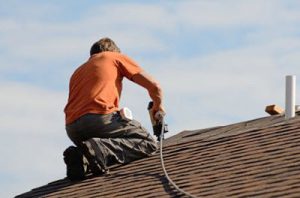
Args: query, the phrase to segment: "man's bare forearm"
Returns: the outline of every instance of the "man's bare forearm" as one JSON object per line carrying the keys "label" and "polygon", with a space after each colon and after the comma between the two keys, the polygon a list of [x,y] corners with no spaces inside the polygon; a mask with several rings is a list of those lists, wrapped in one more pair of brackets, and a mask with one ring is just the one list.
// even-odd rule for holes
{"label": "man's bare forearm", "polygon": [[132,80],[136,83],[148,90],[149,95],[153,102],[154,103],[153,108],[154,111],[160,111],[158,110],[164,111],[162,105],[162,101],[163,97],[162,90],[160,86],[152,77],[147,74],[143,72],[133,76]]}
{"label": "man's bare forearm", "polygon": [[153,102],[153,110],[156,111],[163,110],[162,107],[162,99],[163,97],[162,90],[158,84],[155,85],[157,86],[155,86],[150,90],[148,90],[148,92]]}

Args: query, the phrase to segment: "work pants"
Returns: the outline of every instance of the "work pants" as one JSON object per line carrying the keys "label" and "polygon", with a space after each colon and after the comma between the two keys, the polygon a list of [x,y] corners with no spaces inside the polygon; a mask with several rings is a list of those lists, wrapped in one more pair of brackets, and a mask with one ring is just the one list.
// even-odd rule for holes
{"label": "work pants", "polygon": [[96,153],[98,158],[100,157],[103,164],[100,166],[107,167],[116,164],[124,164],[153,154],[157,149],[157,144],[153,138],[140,123],[135,120],[128,121],[121,118],[120,114],[116,112],[107,115],[93,114],[86,114],[74,122],[66,126],[66,130],[69,137],[78,147],[83,141],[88,141],[97,146],[97,151]]}

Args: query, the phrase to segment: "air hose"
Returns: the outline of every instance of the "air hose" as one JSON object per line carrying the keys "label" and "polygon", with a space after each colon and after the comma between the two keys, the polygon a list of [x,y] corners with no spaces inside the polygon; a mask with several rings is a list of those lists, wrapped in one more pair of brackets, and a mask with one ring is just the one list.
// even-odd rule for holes
{"label": "air hose", "polygon": [[163,143],[164,135],[165,123],[163,118],[161,118],[162,127],[161,130],[160,139],[159,137],[160,143],[160,159],[162,168],[165,175],[165,176],[170,184],[179,192],[187,196],[192,198],[196,198],[197,197],[185,191],[176,185],[176,184],[169,176],[166,169],[164,164],[163,153]]}

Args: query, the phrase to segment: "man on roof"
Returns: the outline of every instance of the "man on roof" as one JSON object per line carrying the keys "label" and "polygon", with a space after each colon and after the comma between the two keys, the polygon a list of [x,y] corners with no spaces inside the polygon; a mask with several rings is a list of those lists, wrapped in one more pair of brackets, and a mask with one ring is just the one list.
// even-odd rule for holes
{"label": "man on roof", "polygon": [[98,147],[96,150],[97,163],[101,163],[99,167],[104,168],[113,164],[119,163],[123,164],[141,158],[151,155],[157,150],[157,145],[154,139],[138,121],[123,118],[120,113],[119,103],[122,90],[122,81],[124,77],[146,89],[153,102],[153,106],[152,111],[154,115],[159,111],[165,112],[162,103],[162,91],[158,83],[151,77],[133,60],[122,53],[113,40],[109,38],[103,38],[93,44],[90,50],[90,57],[86,62],[76,69],[71,77],[69,87],[69,98],[64,110],[66,118],[66,129],[68,137],[79,147],[70,147],[64,152],[65,162],[67,166],[67,176],[72,180],[80,179],[84,178],[85,170],[83,165],[82,152],[89,150],[91,146]]}

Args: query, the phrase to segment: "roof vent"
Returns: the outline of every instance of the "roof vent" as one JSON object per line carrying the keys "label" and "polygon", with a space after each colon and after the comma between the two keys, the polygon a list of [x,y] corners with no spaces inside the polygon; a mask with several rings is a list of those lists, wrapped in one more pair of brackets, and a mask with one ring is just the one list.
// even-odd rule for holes
{"label": "roof vent", "polygon": [[289,119],[295,117],[296,101],[296,76],[294,75],[290,75],[286,76],[286,90],[285,107],[285,119]]}
{"label": "roof vent", "polygon": [[300,105],[296,105],[295,110],[296,112],[300,111]]}

